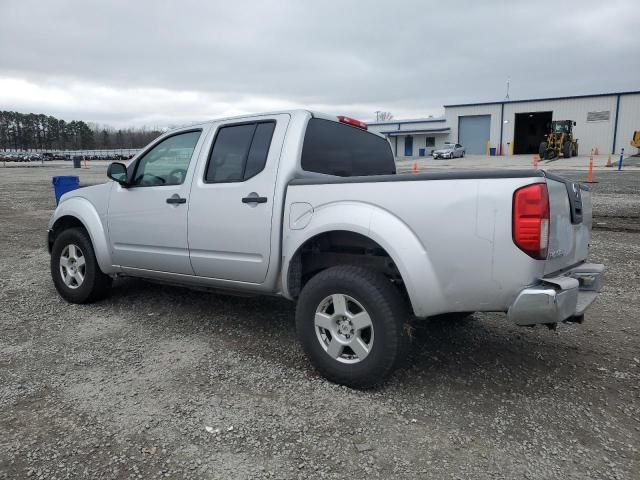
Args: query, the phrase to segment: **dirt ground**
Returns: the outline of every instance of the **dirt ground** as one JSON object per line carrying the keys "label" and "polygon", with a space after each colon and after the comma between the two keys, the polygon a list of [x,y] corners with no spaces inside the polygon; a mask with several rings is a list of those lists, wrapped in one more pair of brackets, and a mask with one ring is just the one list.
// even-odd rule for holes
{"label": "dirt ground", "polygon": [[[477,314],[460,325],[426,320],[418,324],[409,365],[375,391],[356,391],[330,384],[312,370],[295,339],[293,304],[279,298],[240,298],[197,292],[130,279],[118,280],[109,299],[93,305],[70,305],[57,296],[49,276],[49,256],[44,245],[47,221],[54,207],[50,176],[74,173],[68,166],[0,169],[0,387],[0,478],[85,479],[172,478],[295,478],[626,479],[640,479],[640,188],[640,172],[598,171],[595,195],[592,260],[608,265],[604,289],[582,325],[562,324],[554,332],[545,327],[521,328],[510,325],[502,314]],[[104,167],[80,171],[83,185],[103,181]],[[567,175],[586,180],[586,172],[572,171]]]}

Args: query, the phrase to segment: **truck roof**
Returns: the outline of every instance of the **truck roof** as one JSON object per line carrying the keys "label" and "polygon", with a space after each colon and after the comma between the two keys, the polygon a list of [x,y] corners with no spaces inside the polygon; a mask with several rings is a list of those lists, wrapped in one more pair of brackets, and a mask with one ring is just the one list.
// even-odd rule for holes
{"label": "truck roof", "polygon": [[320,118],[331,121],[338,122],[338,117],[335,115],[331,115],[326,113],[304,109],[294,109],[290,110],[286,110],[262,112],[231,116],[217,118],[178,127],[169,130],[169,132],[182,129],[189,127],[199,127],[223,121],[236,120],[240,121],[247,118],[253,118],[261,116],[270,116],[284,114],[288,114],[292,116],[305,115],[310,115],[316,118]]}

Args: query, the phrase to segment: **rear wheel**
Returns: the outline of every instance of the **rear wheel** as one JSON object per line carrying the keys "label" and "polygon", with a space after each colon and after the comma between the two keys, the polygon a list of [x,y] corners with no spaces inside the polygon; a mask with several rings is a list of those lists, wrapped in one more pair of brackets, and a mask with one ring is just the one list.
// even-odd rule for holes
{"label": "rear wheel", "polygon": [[353,266],[338,266],[326,269],[315,276],[305,285],[298,300],[296,315],[297,332],[305,352],[316,369],[330,381],[356,388],[367,388],[380,383],[401,363],[408,350],[408,337],[405,323],[408,319],[408,311],[400,293],[383,274]]}
{"label": "rear wheel", "polygon": [[66,300],[72,303],[89,303],[103,298],[109,291],[112,282],[111,278],[103,273],[99,268],[91,242],[85,230],[81,228],[71,228],[60,233],[53,243],[51,255],[51,273],[53,282],[60,295]]}
{"label": "rear wheel", "polygon": [[572,155],[572,142],[568,141],[567,140],[564,144],[563,149],[563,157],[566,158],[570,158]]}

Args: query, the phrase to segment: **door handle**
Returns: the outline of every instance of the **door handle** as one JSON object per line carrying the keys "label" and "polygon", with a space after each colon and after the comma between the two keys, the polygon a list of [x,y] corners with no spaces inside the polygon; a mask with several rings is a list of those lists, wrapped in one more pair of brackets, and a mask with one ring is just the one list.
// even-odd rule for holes
{"label": "door handle", "polygon": [[166,203],[171,204],[182,204],[186,203],[186,198],[182,198],[177,194],[175,194],[170,197],[166,199]]}
{"label": "door handle", "polygon": [[258,196],[258,194],[254,192],[253,192],[246,197],[242,198],[242,203],[250,204],[253,203],[266,203],[268,199],[267,198],[267,197]]}

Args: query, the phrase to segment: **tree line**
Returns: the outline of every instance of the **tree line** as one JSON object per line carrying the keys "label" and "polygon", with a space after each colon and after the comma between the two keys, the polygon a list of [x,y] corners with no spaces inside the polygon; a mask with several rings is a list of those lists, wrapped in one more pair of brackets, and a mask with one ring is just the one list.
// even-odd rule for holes
{"label": "tree line", "polygon": [[8,111],[0,111],[0,149],[5,151],[34,150],[72,150],[95,149],[132,148],[141,148],[162,133],[157,128],[151,129],[146,127],[119,129],[104,125],[93,124],[75,120],[67,121],[43,114],[23,113]]}

